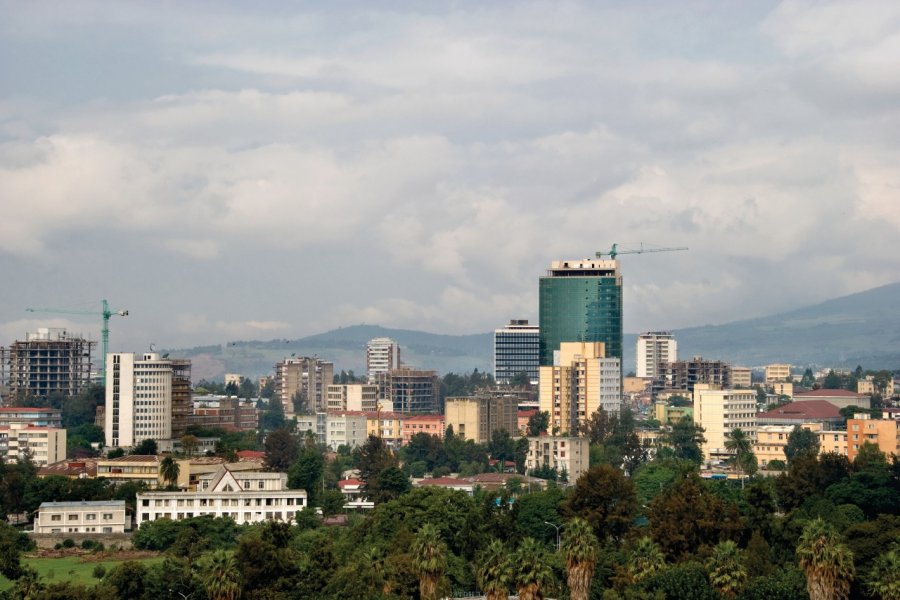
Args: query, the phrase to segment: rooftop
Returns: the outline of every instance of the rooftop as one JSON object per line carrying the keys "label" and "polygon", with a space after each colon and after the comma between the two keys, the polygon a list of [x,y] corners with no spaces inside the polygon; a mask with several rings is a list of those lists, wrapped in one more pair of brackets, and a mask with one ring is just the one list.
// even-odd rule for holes
{"label": "rooftop", "polygon": [[57,502],[42,502],[39,509],[50,508],[99,508],[103,507],[118,508],[125,508],[125,500],[109,500],[107,501],[79,501]]}
{"label": "rooftop", "polygon": [[26,407],[0,407],[0,413],[13,412],[39,412],[44,413],[61,412],[61,409],[46,408]]}
{"label": "rooftop", "polygon": [[757,420],[768,419],[787,419],[792,420],[817,419],[838,420],[842,418],[838,408],[831,403],[825,400],[804,400],[806,401],[792,402],[768,411],[762,412],[757,415]]}
{"label": "rooftop", "polygon": [[126,455],[110,459],[103,459],[103,462],[114,462],[118,463],[121,462],[142,462],[151,463],[149,462],[158,463],[160,458],[156,455]]}
{"label": "rooftop", "polygon": [[830,397],[859,398],[868,397],[868,394],[861,394],[841,389],[819,389],[794,394],[794,398],[801,397],[809,397],[813,398],[824,397]]}
{"label": "rooftop", "polygon": [[440,477],[438,478],[429,478],[418,481],[416,485],[421,486],[456,487],[463,486],[467,487],[472,485],[471,481],[449,477]]}

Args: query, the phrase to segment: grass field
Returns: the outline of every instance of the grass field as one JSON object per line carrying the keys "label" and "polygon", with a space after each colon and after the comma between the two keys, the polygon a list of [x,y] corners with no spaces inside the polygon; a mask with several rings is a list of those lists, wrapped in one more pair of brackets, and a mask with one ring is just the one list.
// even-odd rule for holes
{"label": "grass field", "polygon": [[[85,562],[80,562],[80,557],[73,556],[60,558],[26,558],[22,560],[23,564],[35,569],[45,583],[53,583],[65,581],[69,581],[76,584],[92,585],[99,581],[93,577],[93,570],[98,564],[102,564],[107,571],[124,561],[116,559]],[[9,589],[12,585],[11,581],[0,575],[0,590]],[[136,559],[149,565],[163,560],[163,556],[150,558]]]}

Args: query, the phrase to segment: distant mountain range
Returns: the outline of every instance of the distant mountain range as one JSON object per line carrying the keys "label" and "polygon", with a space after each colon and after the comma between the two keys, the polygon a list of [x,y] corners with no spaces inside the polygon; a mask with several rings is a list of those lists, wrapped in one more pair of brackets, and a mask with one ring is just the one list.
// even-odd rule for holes
{"label": "distant mountain range", "polygon": [[[789,362],[794,365],[837,366],[900,369],[900,282],[775,315],[718,325],[711,325],[675,330],[680,358],[697,355],[724,360],[744,366],[759,366],[774,362]],[[492,369],[492,334],[446,335],[368,325],[354,325],[294,340],[242,341],[221,345],[169,351],[173,356],[192,358],[194,379],[221,379],[227,371],[256,377],[271,373],[276,362],[291,356],[319,356],[334,362],[336,370],[353,370],[357,375],[365,372],[365,342],[376,337],[391,337],[400,343],[403,363],[444,373]],[[625,341],[624,371],[634,370],[636,334],[626,334]]]}

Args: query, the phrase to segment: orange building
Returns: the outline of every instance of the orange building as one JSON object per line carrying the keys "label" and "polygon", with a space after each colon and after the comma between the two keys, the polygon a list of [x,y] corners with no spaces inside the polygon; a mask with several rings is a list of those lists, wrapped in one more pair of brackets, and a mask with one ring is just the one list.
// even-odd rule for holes
{"label": "orange building", "polygon": [[869,442],[877,445],[881,451],[890,456],[890,454],[900,455],[900,437],[898,437],[898,424],[896,420],[888,420],[872,419],[866,414],[858,414],[847,421],[847,435],[848,459],[852,462],[856,457],[863,443]]}
{"label": "orange building", "polygon": [[443,415],[418,415],[405,417],[402,422],[402,445],[407,445],[412,437],[419,433],[424,433],[436,436],[442,440],[446,429],[445,424],[445,420]]}

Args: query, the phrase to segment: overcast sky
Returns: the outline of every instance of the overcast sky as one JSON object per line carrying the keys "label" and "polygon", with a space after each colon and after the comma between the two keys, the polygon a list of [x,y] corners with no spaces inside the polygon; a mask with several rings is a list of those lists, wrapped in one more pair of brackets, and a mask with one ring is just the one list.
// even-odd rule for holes
{"label": "overcast sky", "polygon": [[98,310],[101,297],[132,314],[112,321],[112,350],[142,351],[150,341],[164,347],[301,336],[360,322],[454,334],[488,331],[512,318],[537,319],[537,280],[553,259],[586,257],[617,242],[691,247],[689,251],[622,257],[627,331],[682,327],[759,316],[900,280],[900,2],[387,2],[255,3],[191,2],[0,2],[0,343],[6,344],[39,326],[68,326],[97,338],[100,318],[26,314],[26,306]]}

